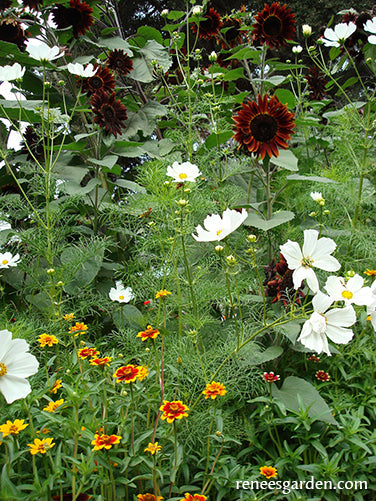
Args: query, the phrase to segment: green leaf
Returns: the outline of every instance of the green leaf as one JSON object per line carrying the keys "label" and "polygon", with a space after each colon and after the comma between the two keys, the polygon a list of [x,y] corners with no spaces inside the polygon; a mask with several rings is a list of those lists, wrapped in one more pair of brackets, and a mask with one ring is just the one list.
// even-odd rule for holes
{"label": "green leaf", "polygon": [[88,158],[88,160],[87,161],[100,166],[106,167],[110,169],[115,165],[118,159],[118,155],[107,155],[101,160],[100,160],[93,158]]}
{"label": "green leaf", "polygon": [[153,61],[157,61],[158,65],[162,68],[163,72],[167,72],[172,63],[172,59],[168,53],[168,49],[154,40],[148,40],[144,46],[144,47],[138,49],[134,48],[137,53],[133,60],[133,69],[129,76],[131,78],[138,81],[146,83],[154,81],[154,76],[153,74],[154,68],[151,62]]}
{"label": "green leaf", "polygon": [[218,133],[218,134],[214,133],[210,134],[206,140],[204,145],[208,148],[211,148],[217,146],[217,144],[222,144],[224,143],[233,136],[233,131],[229,130],[227,131],[223,131]]}
{"label": "green leaf", "polygon": [[137,330],[143,330],[146,326],[146,321],[142,313],[133,305],[126,304],[119,307],[113,314],[113,319],[115,324],[119,330],[125,329],[129,326]]}
{"label": "green leaf", "polygon": [[152,27],[148,26],[140,26],[137,31],[137,35],[141,36],[147,40],[154,40],[158,42],[159,44],[163,45],[164,40],[160,32],[156,29]]}
{"label": "green leaf", "polygon": [[256,345],[249,343],[249,349],[242,351],[239,357],[239,362],[243,365],[259,365],[270,361],[282,355],[283,351],[283,348],[279,346],[271,346],[263,351],[259,351]]}
{"label": "green leaf", "polygon": [[298,160],[292,152],[291,150],[279,150],[279,156],[277,157],[272,157],[270,161],[273,164],[288,170],[293,171],[298,171]]}
{"label": "green leaf", "polygon": [[[224,72],[223,80],[226,81],[232,81],[237,80],[241,78],[244,78],[244,71],[242,67],[227,71]],[[223,73],[223,68],[222,71]]]}
{"label": "green leaf", "polygon": [[185,15],[185,12],[183,11],[177,11],[173,10],[168,13],[167,18],[168,19],[175,21],[179,19]]}
{"label": "green leaf", "polygon": [[275,94],[281,103],[287,106],[288,109],[294,109],[296,105],[296,102],[294,94],[290,91],[286,89],[276,89]]}
{"label": "green leaf", "polygon": [[299,412],[299,404],[297,396],[299,395],[307,408],[309,407],[308,414],[312,419],[322,421],[331,424],[338,424],[332,415],[328,406],[315,387],[304,379],[293,376],[289,376],[284,381],[281,389],[278,389],[276,385],[273,385],[272,390],[273,396],[281,400],[285,405],[287,409]]}
{"label": "green leaf", "polygon": [[156,124],[156,118],[160,116],[166,115],[168,108],[155,101],[149,101],[135,113],[131,116],[127,123],[127,128],[123,134],[122,133],[121,139],[129,138],[135,136],[140,130],[144,136],[148,136],[155,130]]}
{"label": "green leaf", "polygon": [[269,220],[264,219],[257,214],[249,214],[247,218],[244,223],[245,225],[252,226],[259,229],[266,231],[281,225],[289,221],[295,217],[294,213],[290,211],[281,211],[273,214],[272,218]]}
{"label": "green leaf", "polygon": [[129,189],[130,190],[136,193],[144,194],[146,193],[146,189],[137,183],[129,180],[123,179],[119,179],[114,183],[117,185],[123,188]]}
{"label": "green leaf", "polygon": [[309,176],[297,174],[291,174],[286,177],[287,180],[292,181],[307,181],[311,182],[332,183],[338,183],[338,182],[331,179],[325,177],[315,176]]}
{"label": "green leaf", "polygon": [[[133,52],[128,42],[119,37],[112,37],[108,38],[101,38],[93,45],[97,45],[99,47],[106,48],[110,50],[121,49],[125,51],[129,57],[133,57]],[[87,40],[92,44],[93,44],[93,40]]]}
{"label": "green leaf", "polygon": [[60,257],[61,262],[64,267],[64,288],[67,293],[73,295],[79,295],[83,288],[91,283],[99,272],[103,259],[105,246],[104,242],[98,239],[93,239],[84,245],[77,245],[64,249]]}
{"label": "green leaf", "polygon": [[261,52],[256,49],[248,48],[250,47],[244,47],[246,48],[242,48],[234,53],[230,56],[225,59],[225,61],[230,60],[236,59],[243,60],[250,60],[256,64],[260,64],[260,58]]}

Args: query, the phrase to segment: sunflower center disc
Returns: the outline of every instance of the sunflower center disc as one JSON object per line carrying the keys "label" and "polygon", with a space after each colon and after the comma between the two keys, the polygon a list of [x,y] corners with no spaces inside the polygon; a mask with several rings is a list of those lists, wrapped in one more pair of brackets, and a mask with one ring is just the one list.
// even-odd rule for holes
{"label": "sunflower center disc", "polygon": [[2,24],[1,27],[1,40],[10,41],[18,40],[17,39],[19,35],[19,30],[17,27],[10,24]]}
{"label": "sunflower center disc", "polygon": [[114,121],[116,117],[115,111],[114,111],[113,107],[109,105],[106,105],[102,107],[102,112],[104,116],[107,121]]}
{"label": "sunflower center disc", "polygon": [[8,370],[6,366],[1,361],[0,363],[0,376],[2,376],[6,374],[7,374]]}
{"label": "sunflower center disc", "polygon": [[94,76],[90,78],[90,86],[95,89],[99,89],[103,87],[103,79],[98,76]]}
{"label": "sunflower center disc", "polygon": [[66,19],[69,24],[70,25],[74,26],[78,24],[81,20],[81,14],[79,10],[74,8],[69,8],[66,13],[65,16]]}
{"label": "sunflower center disc", "polygon": [[263,29],[264,33],[268,36],[275,37],[281,34],[282,28],[282,23],[280,19],[276,16],[270,16],[264,21],[263,25]]}
{"label": "sunflower center disc", "polygon": [[252,119],[250,123],[250,128],[252,135],[254,139],[260,142],[266,142],[272,140],[275,136],[278,129],[278,125],[275,119],[271,115],[265,114],[259,114]]}

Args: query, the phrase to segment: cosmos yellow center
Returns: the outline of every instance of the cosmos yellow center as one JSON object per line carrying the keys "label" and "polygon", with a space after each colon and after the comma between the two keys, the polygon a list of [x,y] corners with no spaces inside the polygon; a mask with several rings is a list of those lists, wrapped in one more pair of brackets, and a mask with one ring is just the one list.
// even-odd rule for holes
{"label": "cosmos yellow center", "polygon": [[120,300],[123,300],[124,298],[123,294],[122,296],[121,294],[119,297]]}
{"label": "cosmos yellow center", "polygon": [[179,176],[180,180],[181,178],[182,180],[187,178],[188,177],[186,173],[180,173]]}
{"label": "cosmos yellow center", "polygon": [[8,264],[9,261],[5,259],[2,261],[3,266],[4,265]]}
{"label": "cosmos yellow center", "polygon": [[8,370],[5,364],[1,362],[0,363],[0,376],[2,376],[6,374],[7,374]]}
{"label": "cosmos yellow center", "polygon": [[353,293],[347,290],[343,291],[341,295],[342,295],[342,297],[349,300],[352,299],[353,295]]}
{"label": "cosmos yellow center", "polygon": [[308,268],[312,267],[314,260],[308,256],[305,257],[304,256],[301,262],[301,265],[306,268]]}

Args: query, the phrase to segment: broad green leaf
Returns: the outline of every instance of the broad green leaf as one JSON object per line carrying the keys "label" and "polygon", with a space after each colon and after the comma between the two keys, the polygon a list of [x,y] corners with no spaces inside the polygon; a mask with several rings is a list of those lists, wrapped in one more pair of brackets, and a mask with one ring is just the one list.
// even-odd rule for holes
{"label": "broad green leaf", "polygon": [[272,388],[273,397],[280,399],[285,404],[286,408],[298,412],[299,410],[299,404],[297,396],[299,395],[307,408],[309,407],[308,414],[312,419],[322,421],[331,424],[338,424],[332,415],[328,406],[314,386],[304,379],[293,376],[288,376],[284,381],[280,390],[275,384]]}
{"label": "broad green leaf", "polygon": [[366,105],[366,102],[360,101],[355,101],[350,104],[345,105],[344,107],[338,110],[327,112],[323,114],[323,117],[328,119],[333,118],[338,116],[342,116],[345,111],[350,109],[356,110]]}
{"label": "broad green leaf", "polygon": [[259,229],[266,231],[281,225],[289,221],[295,217],[294,213],[290,211],[281,211],[273,214],[272,218],[269,220],[264,219],[257,214],[249,214],[247,218],[244,223],[245,225],[252,226]]}
{"label": "broad green leaf", "polygon": [[338,182],[331,179],[325,177],[315,176],[309,176],[297,174],[291,174],[286,177],[287,180],[292,181],[307,181],[311,182],[332,183],[338,183]]}
{"label": "broad green leaf", "polygon": [[133,60],[133,69],[129,76],[131,78],[138,81],[146,83],[154,80],[154,67],[151,63],[152,61],[156,61],[163,71],[167,72],[172,63],[172,59],[168,53],[168,49],[154,40],[148,40],[144,46],[144,47],[137,49],[137,53]]}
{"label": "broad green leaf", "polygon": [[122,135],[120,139],[125,139],[130,138],[134,136],[140,131],[144,136],[148,136],[155,130],[156,124],[156,118],[163,115],[167,114],[167,107],[155,101],[149,101],[135,113],[131,116],[127,123],[127,128]]}
{"label": "broad green leaf", "polygon": [[241,78],[244,78],[244,71],[242,67],[231,70],[227,71],[224,71],[223,73],[223,68],[222,70],[223,74],[224,73],[223,80],[226,81],[232,81],[237,80]]}
{"label": "broad green leaf", "polygon": [[205,142],[205,146],[209,148],[211,148],[217,146],[217,144],[222,144],[224,143],[234,135],[233,131],[229,130],[227,131],[223,131],[218,133],[218,134],[214,133],[210,134],[206,140]]}
{"label": "broad green leaf", "polygon": [[[107,38],[101,38],[94,44],[100,47],[106,48],[110,50],[121,49],[125,51],[129,57],[133,57],[133,52],[128,42],[119,37],[111,37]],[[90,39],[90,43],[94,43],[91,41]]]}
{"label": "broad green leaf", "polygon": [[179,19],[185,15],[185,12],[183,11],[177,11],[173,10],[169,12],[166,18],[174,21]]}
{"label": "broad green leaf", "polygon": [[154,40],[160,44],[161,45],[163,45],[164,40],[160,32],[156,29],[150,26],[140,26],[137,31],[137,35],[141,36],[147,40]]}
{"label": "broad green leaf", "polygon": [[293,171],[298,171],[298,160],[295,156],[291,150],[279,150],[279,156],[277,157],[272,157],[270,161],[273,164],[288,170]]}
{"label": "broad green leaf", "polygon": [[110,169],[115,165],[118,159],[118,155],[107,155],[101,160],[100,160],[93,158],[88,158],[88,160],[87,161],[100,166],[106,167]]}
{"label": "broad green leaf", "polygon": [[275,93],[274,93],[282,104],[286,105],[288,109],[292,109],[296,107],[296,102],[294,94],[290,91],[286,89],[276,89]]}
{"label": "broad green leaf", "polygon": [[249,348],[247,351],[246,349],[239,354],[239,363],[242,365],[252,366],[257,365],[271,361],[280,356],[283,352],[283,348],[279,346],[271,346],[262,351],[255,345],[248,344]]}
{"label": "broad green leaf", "polygon": [[259,50],[247,47],[245,47],[235,52],[230,56],[225,59],[226,61],[228,60],[237,59],[241,60],[243,59],[250,60],[256,64],[260,64],[260,57],[261,53]]}
{"label": "broad green leaf", "polygon": [[135,192],[136,193],[146,194],[146,189],[140,185],[135,182],[125,179],[119,179],[114,183],[117,185],[123,188],[125,188]]}
{"label": "broad green leaf", "polygon": [[127,304],[125,304],[120,306],[114,311],[113,315],[113,319],[116,326],[119,330],[125,329],[129,326],[139,331],[144,330],[146,326],[146,321],[143,315],[136,306]]}

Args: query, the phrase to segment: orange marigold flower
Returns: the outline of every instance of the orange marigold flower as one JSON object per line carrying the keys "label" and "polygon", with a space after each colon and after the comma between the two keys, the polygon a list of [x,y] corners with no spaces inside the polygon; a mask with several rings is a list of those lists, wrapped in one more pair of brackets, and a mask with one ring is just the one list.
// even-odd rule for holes
{"label": "orange marigold flower", "polygon": [[177,419],[182,419],[182,417],[188,417],[187,411],[190,409],[180,401],[173,401],[169,402],[164,400],[164,404],[158,409],[163,412],[161,418],[162,420],[167,419],[167,423],[173,423]]}
{"label": "orange marigold flower", "polygon": [[181,501],[204,501],[208,498],[207,497],[202,495],[196,494],[192,495],[188,493],[185,493],[185,497],[180,500]]}
{"label": "orange marigold flower", "polygon": [[65,314],[63,317],[64,320],[68,321],[72,321],[75,317],[76,316],[72,313],[68,313],[70,314]]}
{"label": "orange marigold flower", "polygon": [[376,270],[365,269],[367,270],[363,273],[369,276],[376,276]]}
{"label": "orange marigold flower", "polygon": [[154,329],[149,325],[148,325],[145,331],[142,331],[138,333],[136,337],[141,337],[142,339],[142,341],[144,341],[150,338],[151,339],[156,339],[159,334],[160,334],[159,330],[155,329]]}
{"label": "orange marigold flower", "polygon": [[137,376],[140,381],[142,381],[149,375],[149,371],[147,366],[140,366],[138,367],[139,371],[138,376]]}
{"label": "orange marigold flower", "polygon": [[56,336],[44,333],[40,335],[38,340],[42,348],[43,347],[47,345],[51,348],[54,344],[58,344],[59,340],[56,337]]}
{"label": "orange marigold flower", "polygon": [[95,438],[94,439],[91,443],[95,447],[91,450],[95,451],[100,450],[104,448],[108,450],[109,449],[114,445],[119,443],[122,437],[121,436],[113,435],[108,435],[104,434],[100,435],[99,434],[95,434]]}
{"label": "orange marigold flower", "polygon": [[101,353],[95,348],[91,348],[85,347],[83,348],[78,350],[77,354],[79,358],[84,359],[91,357],[93,358],[98,356]]}
{"label": "orange marigold flower", "polygon": [[206,389],[202,391],[202,395],[203,393],[205,395],[205,399],[211,398],[212,399],[216,399],[217,396],[223,396],[227,392],[224,385],[213,381],[214,382],[206,384]]}
{"label": "orange marigold flower", "polygon": [[138,494],[137,497],[138,501],[162,501],[164,498],[160,496],[157,496],[157,499],[154,494],[147,493],[145,494]]}
{"label": "orange marigold flower", "polygon": [[140,368],[134,365],[130,364],[131,365],[123,366],[117,369],[113,375],[114,378],[117,378],[117,383],[121,382],[130,383],[135,381],[139,375],[139,372]]}
{"label": "orange marigold flower", "polygon": [[164,299],[168,296],[166,295],[171,295],[171,292],[170,292],[165,289],[164,289],[157,292],[155,297],[156,299],[161,298],[159,299]]}
{"label": "orange marigold flower", "polygon": [[260,474],[263,475],[268,479],[275,477],[277,477],[277,469],[273,467],[269,466],[262,466],[264,467],[260,467]]}
{"label": "orange marigold flower", "polygon": [[64,399],[61,399],[54,402],[54,401],[49,402],[49,404],[45,407],[42,409],[45,411],[53,413],[59,407],[64,403]]}
{"label": "orange marigold flower", "polygon": [[58,379],[57,379],[54,384],[50,391],[50,393],[56,394],[58,389],[60,389],[62,386],[62,380]]}
{"label": "orange marigold flower", "polygon": [[75,333],[75,337],[84,332],[87,331],[88,327],[87,325],[86,325],[82,322],[76,322],[76,324],[68,329],[70,334]]}
{"label": "orange marigold flower", "polygon": [[23,419],[21,420],[17,419],[13,422],[7,420],[6,424],[0,425],[0,433],[2,433],[4,438],[10,435],[16,436],[21,431],[26,428],[29,424],[24,424],[24,420]]}
{"label": "orange marigold flower", "polygon": [[37,438],[34,438],[34,443],[30,444],[26,444],[30,447],[30,452],[33,456],[39,453],[44,454],[56,444],[54,443],[53,442],[53,438],[46,438],[41,440]]}
{"label": "orange marigold flower", "polygon": [[112,360],[112,357],[108,357],[108,356],[106,357],[98,358],[94,358],[90,360],[90,365],[99,366],[109,366],[109,364]]}
{"label": "orange marigold flower", "polygon": [[147,448],[144,449],[144,452],[150,452],[152,456],[159,452],[162,448],[159,444],[158,446],[158,442],[154,442],[156,443],[149,443]]}

